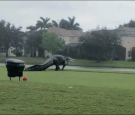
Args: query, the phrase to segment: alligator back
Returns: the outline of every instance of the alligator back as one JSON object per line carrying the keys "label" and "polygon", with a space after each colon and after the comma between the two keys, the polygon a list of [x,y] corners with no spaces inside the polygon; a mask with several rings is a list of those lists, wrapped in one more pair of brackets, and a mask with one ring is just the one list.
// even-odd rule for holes
{"label": "alligator back", "polygon": [[48,68],[53,65],[53,59],[51,58],[49,58],[45,63],[37,65],[34,65],[25,69],[25,71],[39,71],[46,70]]}

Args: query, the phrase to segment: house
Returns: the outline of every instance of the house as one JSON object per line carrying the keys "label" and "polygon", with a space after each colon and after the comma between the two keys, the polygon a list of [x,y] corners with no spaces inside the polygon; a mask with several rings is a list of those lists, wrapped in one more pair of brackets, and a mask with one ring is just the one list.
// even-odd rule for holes
{"label": "house", "polygon": [[[119,53],[121,53],[121,57],[122,55],[121,59],[124,60],[122,59],[127,60],[131,60],[132,58],[132,48],[135,47],[135,28],[125,27],[121,27],[123,28],[120,28],[112,30],[110,31],[116,31],[119,36],[120,36],[122,41],[121,44],[120,50]],[[56,34],[61,38],[65,40],[66,47],[67,46],[72,46],[72,47],[76,46],[79,41],[78,40],[79,37],[84,35],[85,33],[80,31],[74,30],[68,30],[56,27],[52,28],[50,28],[46,31],[50,33],[54,33]],[[48,55],[47,53],[46,51],[46,55]]]}
{"label": "house", "polygon": [[122,28],[115,29],[116,32],[117,30],[117,34],[121,37],[122,42],[121,43],[121,47],[122,45],[125,49],[125,60],[131,60],[132,58],[132,48],[135,47],[135,28],[126,27],[122,27]]}
{"label": "house", "polygon": [[[8,50],[8,56],[14,57],[17,56],[13,53],[13,49],[14,50],[16,49],[14,47],[10,47]],[[4,56],[5,58],[6,54],[6,50],[3,46],[1,47],[0,48],[0,56]],[[22,56],[24,56],[24,48],[22,48]]]}
{"label": "house", "polygon": [[[120,36],[122,41],[121,44],[121,46],[125,49],[122,51],[120,51],[120,53],[122,52],[124,56],[124,60],[131,60],[132,58],[132,48],[135,47],[135,28],[125,27],[121,27],[123,28],[120,28],[112,30],[112,31],[116,31],[119,36]],[[60,38],[64,39],[65,43],[67,47],[75,47],[77,46],[79,42],[78,38],[84,35],[85,33],[80,31],[74,30],[68,30],[56,27],[52,27],[54,28],[48,28],[47,31],[49,33],[53,33],[57,34]],[[0,47],[0,56],[6,56],[6,51],[4,47]],[[11,56],[15,56],[13,52],[14,48],[12,47],[11,46],[8,50],[8,55]],[[44,55],[45,57],[53,55],[51,53],[45,50],[44,53]],[[30,53],[25,51],[24,47],[22,50],[23,52],[23,56],[27,54],[31,54]],[[36,57],[38,57],[38,51],[36,51]]]}
{"label": "house", "polygon": [[[80,31],[74,30],[68,30],[56,27],[52,27],[54,28],[48,28],[47,31],[49,33],[54,33],[58,35],[58,37],[62,38],[63,39],[64,39],[66,45],[69,46],[76,46],[78,42],[78,38],[84,34],[85,33]],[[28,57],[36,55],[37,58],[38,56],[38,50],[35,51],[37,52],[31,52],[31,50],[25,48],[27,47],[25,45],[22,49],[23,54],[21,55],[24,56],[28,56]],[[1,47],[0,50],[0,56],[6,56],[6,51],[4,47]],[[8,50],[8,55],[11,56],[15,56],[13,52],[14,48],[15,49],[14,47],[10,47]],[[44,55],[45,57],[53,55],[51,53],[45,50],[44,53]],[[26,37],[23,37],[23,41],[25,42],[26,41]]]}
{"label": "house", "polygon": [[[117,51],[113,51],[112,54],[114,56],[112,56],[114,59],[115,55],[118,60],[123,60],[127,61],[128,60],[132,60],[132,48],[135,47],[135,28],[126,27],[123,27],[115,29],[111,30],[109,30],[107,31],[114,32],[120,37],[121,41],[121,43],[118,47]],[[116,53],[117,52],[119,53]]]}
{"label": "house", "polygon": [[[63,39],[65,41],[65,45],[68,46],[73,46],[73,47],[77,45],[79,42],[78,38],[84,35],[84,32],[83,32],[76,30],[68,30],[57,27],[51,27],[53,28],[48,28],[47,31],[49,33],[55,33],[58,37]],[[45,51],[45,57],[49,56],[52,54],[49,52]]]}
{"label": "house", "polygon": [[[112,30],[112,31],[116,31],[119,36],[120,36],[122,41],[121,43],[119,54],[120,52],[122,57],[121,58],[123,61],[123,59],[126,60],[131,60],[132,58],[132,48],[135,47],[135,28],[125,27],[121,27],[123,28],[120,28]],[[54,28],[50,28],[46,31],[52,33],[55,33],[60,37],[65,40],[66,47],[67,46],[76,46],[79,41],[78,40],[79,37],[84,35],[85,33],[80,31],[74,30],[66,30],[61,28],[55,27]]]}
{"label": "house", "polygon": [[[6,54],[6,50],[3,46],[1,47],[0,48],[0,56],[4,56],[5,58]],[[11,46],[8,50],[8,56],[16,56],[13,52],[14,48],[12,47]]]}
{"label": "house", "polygon": [[78,39],[79,37],[84,35],[84,32],[83,32],[76,30],[68,30],[56,27],[51,28],[47,29],[47,32],[50,33],[55,33],[56,34],[61,38],[65,40],[65,43],[66,45],[72,43],[78,43],[79,42]]}
{"label": "house", "polygon": [[[15,47],[13,43],[12,46],[9,47],[8,52],[8,56],[12,56],[12,57],[16,56],[13,52],[15,49]],[[22,56],[26,55],[24,54],[25,52],[24,47],[22,44],[25,44],[24,42],[25,42],[26,37],[24,37],[22,38],[23,42],[24,43],[20,44],[23,46],[19,49],[22,53]],[[0,56],[6,56],[6,50],[3,45],[1,48],[0,46]]]}

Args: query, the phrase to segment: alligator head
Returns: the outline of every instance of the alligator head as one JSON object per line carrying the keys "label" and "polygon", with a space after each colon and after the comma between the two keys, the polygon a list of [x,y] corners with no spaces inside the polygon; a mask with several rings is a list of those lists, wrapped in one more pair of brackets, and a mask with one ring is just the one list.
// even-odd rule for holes
{"label": "alligator head", "polygon": [[75,62],[73,61],[77,60],[70,57],[66,57],[66,60],[71,62]]}

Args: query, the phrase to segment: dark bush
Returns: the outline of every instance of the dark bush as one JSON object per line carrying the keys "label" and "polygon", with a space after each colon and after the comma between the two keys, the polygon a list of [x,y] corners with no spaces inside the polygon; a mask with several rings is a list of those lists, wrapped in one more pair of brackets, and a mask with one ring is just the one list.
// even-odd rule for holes
{"label": "dark bush", "polygon": [[133,47],[132,50],[132,61],[135,61],[135,47]]}

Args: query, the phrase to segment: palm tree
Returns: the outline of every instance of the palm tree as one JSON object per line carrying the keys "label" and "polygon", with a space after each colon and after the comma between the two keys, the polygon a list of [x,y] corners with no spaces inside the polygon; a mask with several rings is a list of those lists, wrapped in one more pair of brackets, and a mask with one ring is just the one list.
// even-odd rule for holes
{"label": "palm tree", "polygon": [[42,29],[40,30],[44,29],[45,30],[47,28],[52,27],[52,24],[50,23],[48,23],[50,19],[50,18],[47,17],[47,18],[40,17],[41,21],[39,20],[38,20],[36,25],[37,29],[40,28]]}
{"label": "palm tree", "polygon": [[80,26],[79,23],[75,23],[75,17],[73,15],[73,18],[68,17],[69,21],[70,30],[77,30],[82,31],[82,29],[78,26]]}
{"label": "palm tree", "polygon": [[55,27],[59,27],[59,24],[54,20],[52,20],[52,25]]}
{"label": "palm tree", "polygon": [[69,31],[70,27],[69,22],[67,20],[63,19],[62,19],[59,24],[60,27],[66,29],[68,29]]}
{"label": "palm tree", "polygon": [[58,24],[55,20],[52,20],[52,24],[54,27],[58,27],[66,29],[70,29],[69,22],[67,20],[63,19],[62,18]]}
{"label": "palm tree", "polygon": [[65,20],[66,19],[61,19],[59,23],[58,23],[54,20],[52,20],[52,24],[54,27],[58,27],[63,28],[69,30],[77,30],[82,31],[82,29],[78,26],[80,26],[79,23],[75,23],[75,17],[72,18],[68,17],[69,21]]}
{"label": "palm tree", "polygon": [[38,28],[35,26],[29,26],[25,28],[28,29],[31,31],[34,31]]}

